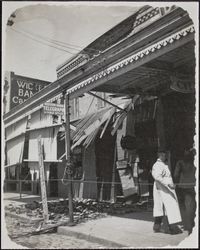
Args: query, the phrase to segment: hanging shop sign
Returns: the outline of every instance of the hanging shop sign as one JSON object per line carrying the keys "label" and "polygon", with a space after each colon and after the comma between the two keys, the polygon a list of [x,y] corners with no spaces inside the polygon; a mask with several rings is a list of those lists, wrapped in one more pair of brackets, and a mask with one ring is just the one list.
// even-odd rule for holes
{"label": "hanging shop sign", "polygon": [[45,114],[60,115],[64,115],[64,105],[55,103],[49,103],[47,102],[43,104],[43,109]]}
{"label": "hanging shop sign", "polygon": [[10,84],[11,87],[10,92],[10,109],[11,109],[20,104],[21,104],[28,99],[38,92],[50,83],[50,82],[40,80],[26,77],[18,75],[16,75],[12,72],[11,71]]}
{"label": "hanging shop sign", "polygon": [[172,76],[171,79],[171,83],[170,88],[175,91],[182,93],[191,93],[195,92],[195,82],[193,78],[192,80],[192,78],[185,75],[181,75],[183,76]]}

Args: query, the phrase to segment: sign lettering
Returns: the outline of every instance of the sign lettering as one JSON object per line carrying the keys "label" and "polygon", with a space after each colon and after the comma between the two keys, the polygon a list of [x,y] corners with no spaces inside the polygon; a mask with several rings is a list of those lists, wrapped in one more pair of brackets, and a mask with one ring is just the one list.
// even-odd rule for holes
{"label": "sign lettering", "polygon": [[171,79],[171,83],[170,88],[175,91],[182,93],[191,93],[195,92],[195,80],[186,76],[179,77],[175,76],[172,76]]}
{"label": "sign lettering", "polygon": [[64,105],[60,104],[52,103],[45,103],[43,106],[44,112],[45,114],[60,115],[64,115]]}
{"label": "sign lettering", "polygon": [[38,92],[43,88],[49,84],[49,82],[39,80],[21,76],[13,74],[12,73],[11,82],[11,92],[10,105],[10,109],[11,109],[20,104],[21,104],[28,99]]}

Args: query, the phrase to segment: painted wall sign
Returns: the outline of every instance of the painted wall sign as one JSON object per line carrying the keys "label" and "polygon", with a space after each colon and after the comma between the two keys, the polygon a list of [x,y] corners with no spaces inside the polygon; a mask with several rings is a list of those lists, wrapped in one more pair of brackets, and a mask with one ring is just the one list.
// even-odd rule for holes
{"label": "painted wall sign", "polygon": [[180,77],[172,76],[171,79],[171,83],[170,88],[175,91],[182,93],[194,93],[195,91],[195,80],[191,78],[187,77],[189,76],[184,76]]}
{"label": "painted wall sign", "polygon": [[43,105],[44,112],[45,114],[60,115],[64,115],[64,105],[55,103],[48,103],[48,102]]}
{"label": "painted wall sign", "polygon": [[10,83],[11,87],[10,92],[10,109],[11,109],[20,104],[21,104],[28,99],[38,92],[50,83],[50,82],[40,80],[26,77],[18,75],[15,75],[12,71],[11,73],[11,78]]}

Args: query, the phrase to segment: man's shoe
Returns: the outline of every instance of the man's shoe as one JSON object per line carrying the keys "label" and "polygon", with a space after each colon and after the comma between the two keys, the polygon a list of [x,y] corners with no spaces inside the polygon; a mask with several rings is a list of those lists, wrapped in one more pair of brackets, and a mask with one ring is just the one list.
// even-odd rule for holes
{"label": "man's shoe", "polygon": [[161,230],[161,225],[159,224],[154,224],[153,229],[155,233],[162,231]]}
{"label": "man's shoe", "polygon": [[173,235],[182,233],[182,230],[177,226],[169,226],[169,230],[170,234],[172,234]]}

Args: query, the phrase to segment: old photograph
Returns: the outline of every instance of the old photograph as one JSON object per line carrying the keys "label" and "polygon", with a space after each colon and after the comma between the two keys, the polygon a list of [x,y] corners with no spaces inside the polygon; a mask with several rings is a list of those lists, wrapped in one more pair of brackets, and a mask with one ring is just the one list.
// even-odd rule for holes
{"label": "old photograph", "polygon": [[199,220],[199,167],[198,162],[199,108],[199,39],[198,2],[149,2],[47,1],[2,1],[2,29],[1,140],[1,222],[1,240],[3,249],[72,249],[177,248],[198,248]]}

